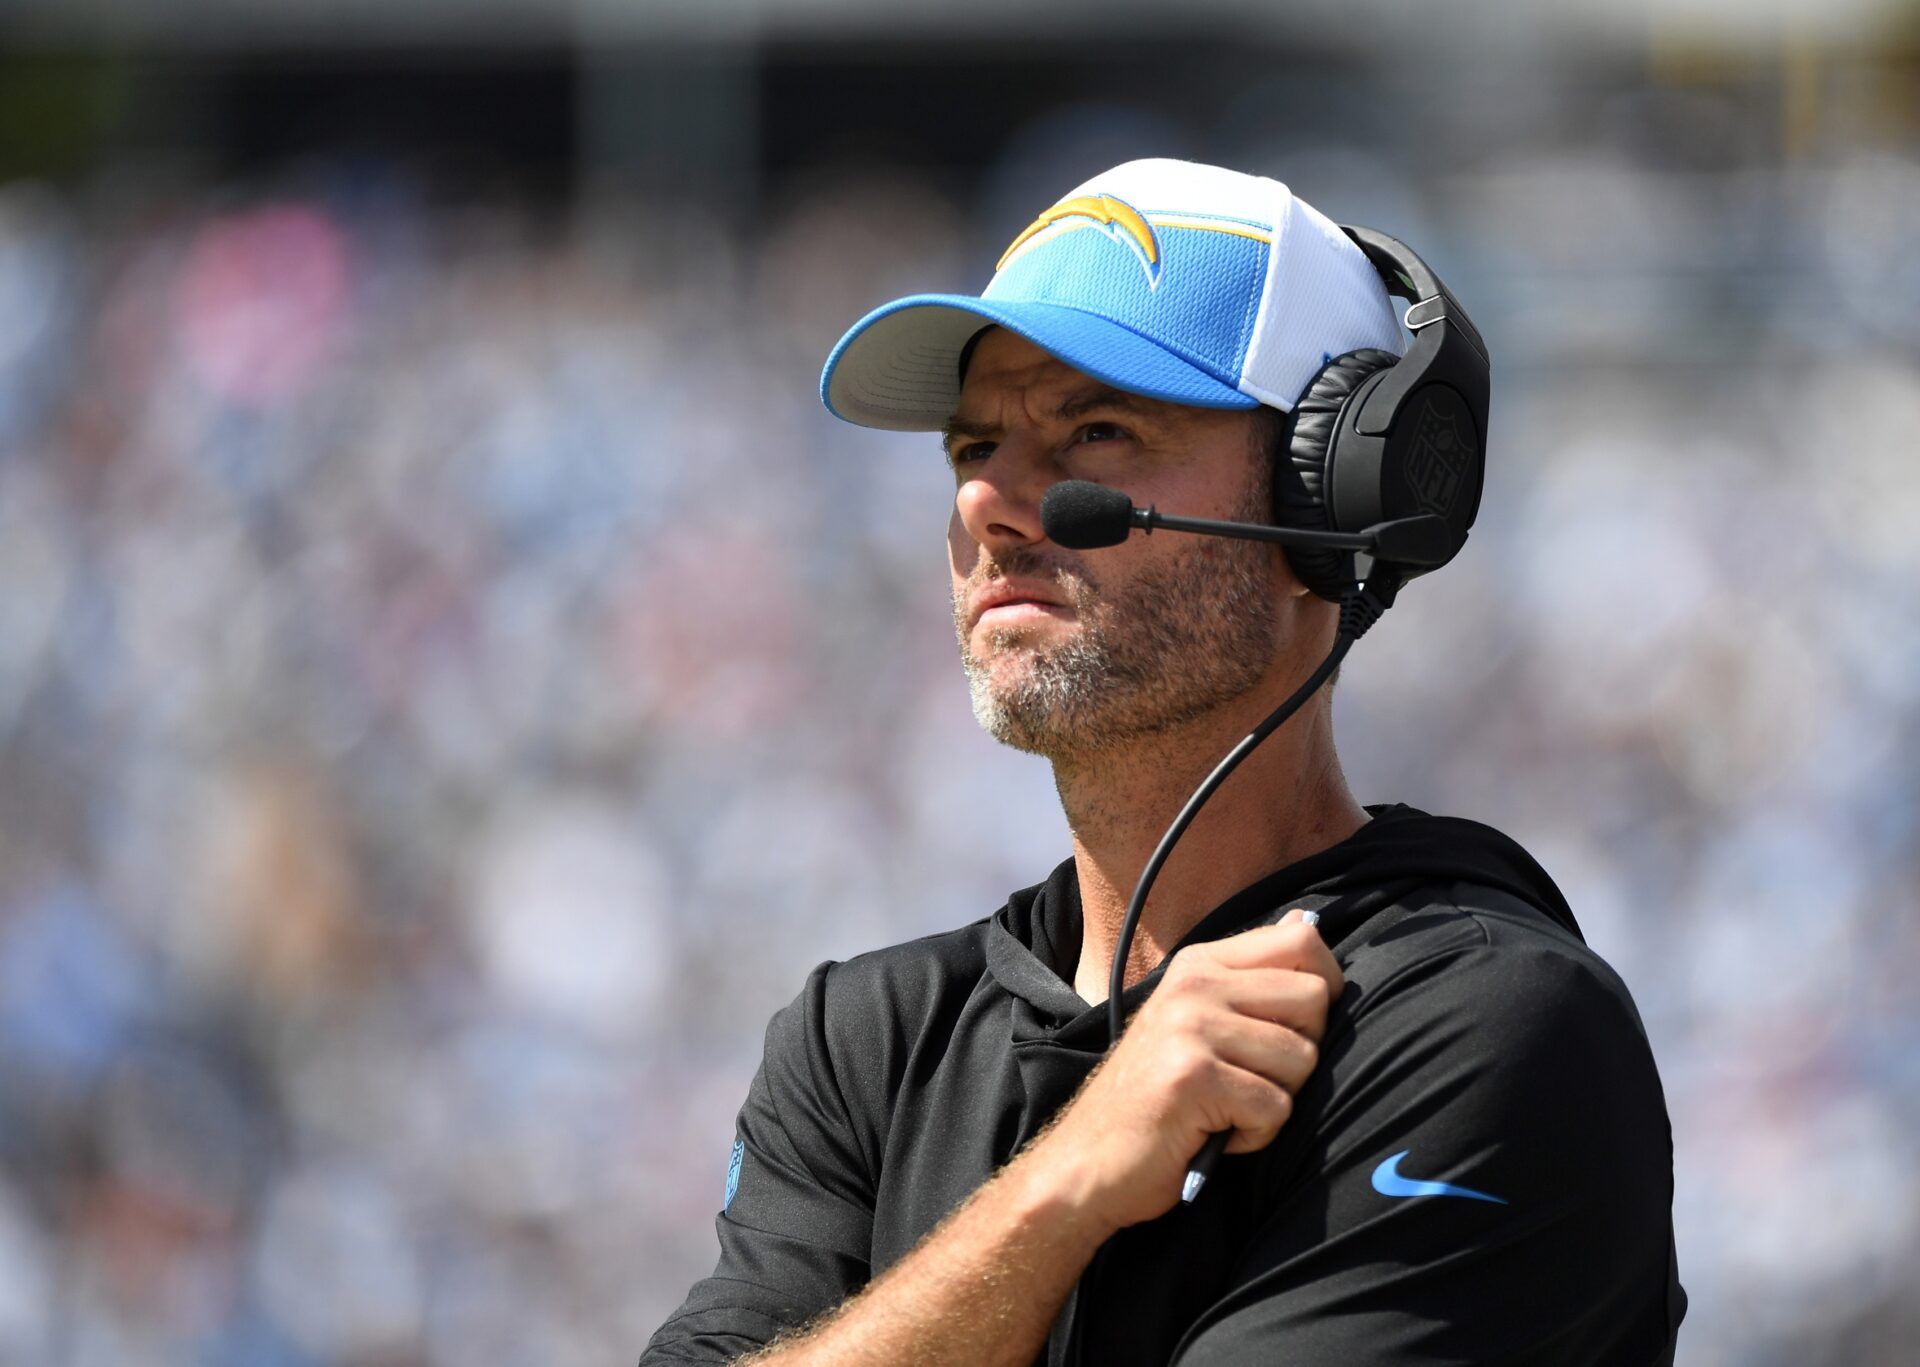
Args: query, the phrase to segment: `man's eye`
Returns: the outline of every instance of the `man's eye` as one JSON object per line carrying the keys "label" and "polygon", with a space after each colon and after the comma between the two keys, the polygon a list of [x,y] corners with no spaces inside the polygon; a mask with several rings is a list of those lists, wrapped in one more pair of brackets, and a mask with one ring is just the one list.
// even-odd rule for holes
{"label": "man's eye", "polygon": [[973,442],[963,444],[952,449],[949,454],[949,463],[956,468],[971,461],[982,460],[990,456],[995,448],[995,444],[990,442]]}
{"label": "man's eye", "polygon": [[1128,433],[1117,424],[1109,422],[1095,422],[1083,425],[1076,434],[1076,440],[1082,442],[1100,442],[1125,439]]}

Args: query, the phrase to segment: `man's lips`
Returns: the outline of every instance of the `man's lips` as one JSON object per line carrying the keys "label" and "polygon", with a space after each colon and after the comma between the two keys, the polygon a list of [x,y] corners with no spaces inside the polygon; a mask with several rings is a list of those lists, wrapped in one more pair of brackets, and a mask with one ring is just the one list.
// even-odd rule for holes
{"label": "man's lips", "polygon": [[989,583],[974,594],[970,602],[969,628],[977,625],[988,613],[998,613],[1002,618],[1018,615],[1047,615],[1069,608],[1056,595],[1042,586],[1005,580]]}

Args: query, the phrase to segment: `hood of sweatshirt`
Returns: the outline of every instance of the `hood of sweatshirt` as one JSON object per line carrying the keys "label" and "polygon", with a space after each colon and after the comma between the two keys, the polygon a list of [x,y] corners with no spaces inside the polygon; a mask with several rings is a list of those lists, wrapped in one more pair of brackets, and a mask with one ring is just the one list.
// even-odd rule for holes
{"label": "hood of sweatshirt", "polygon": [[[1322,912],[1323,935],[1336,946],[1376,912],[1423,886],[1469,882],[1508,893],[1534,906],[1566,932],[1581,937],[1571,909],[1545,870],[1514,840],[1489,826],[1466,819],[1431,815],[1400,803],[1366,808],[1373,819],[1347,839],[1263,877],[1210,912],[1185,935],[1179,945],[1211,941],[1276,919],[1302,902]],[[1072,987],[1081,945],[1082,917],[1074,860],[1068,859],[1041,884],[1014,894],[988,924],[987,966],[996,981],[1015,998],[1014,1042],[1040,1043],[1077,1053],[1103,1050],[1108,1039],[1105,1006],[1089,1006]],[[1123,1009],[1129,1015],[1153,992],[1165,963],[1123,994]]]}

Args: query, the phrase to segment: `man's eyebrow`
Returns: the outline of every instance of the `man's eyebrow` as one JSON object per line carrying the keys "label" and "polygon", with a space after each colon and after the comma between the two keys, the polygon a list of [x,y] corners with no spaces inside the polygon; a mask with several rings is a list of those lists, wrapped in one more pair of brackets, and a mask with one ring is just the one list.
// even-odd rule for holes
{"label": "man's eyebrow", "polygon": [[[1139,396],[1107,386],[1100,386],[1068,396],[1054,409],[1051,416],[1057,420],[1068,421],[1094,411],[1121,411],[1143,416],[1150,416],[1151,410],[1149,402]],[[995,435],[1000,429],[998,424],[990,421],[966,419],[955,413],[942,424],[941,432],[943,449],[950,451],[956,437],[983,439]]]}
{"label": "man's eyebrow", "polygon": [[955,437],[984,438],[994,435],[999,426],[993,422],[965,419],[956,414],[948,418],[941,426],[942,448],[950,453]]}
{"label": "man's eyebrow", "polygon": [[1149,402],[1137,395],[1105,386],[1100,386],[1068,397],[1055,410],[1053,415],[1056,419],[1067,420],[1098,410],[1122,411],[1144,416],[1150,413]]}

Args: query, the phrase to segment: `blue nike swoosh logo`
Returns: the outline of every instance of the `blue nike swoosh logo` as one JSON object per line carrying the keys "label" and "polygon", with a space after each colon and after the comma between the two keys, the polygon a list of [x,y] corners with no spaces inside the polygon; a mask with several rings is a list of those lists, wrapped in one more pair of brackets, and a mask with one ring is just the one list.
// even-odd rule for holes
{"label": "blue nike swoosh logo", "polygon": [[1433,1196],[1454,1196],[1507,1205],[1505,1199],[1483,1192],[1444,1182],[1414,1179],[1402,1176],[1398,1171],[1399,1164],[1411,1151],[1406,1150],[1392,1156],[1378,1165],[1372,1173],[1372,1185],[1379,1194],[1392,1197]]}

